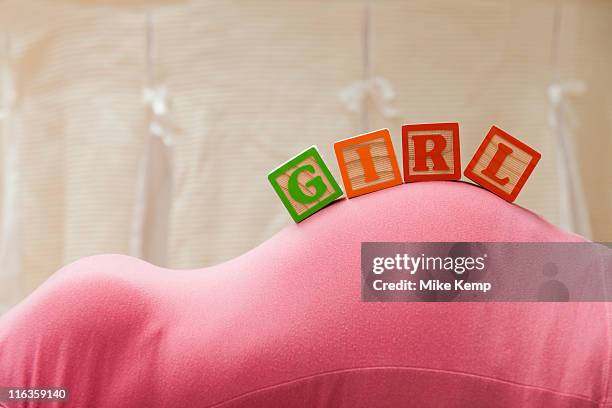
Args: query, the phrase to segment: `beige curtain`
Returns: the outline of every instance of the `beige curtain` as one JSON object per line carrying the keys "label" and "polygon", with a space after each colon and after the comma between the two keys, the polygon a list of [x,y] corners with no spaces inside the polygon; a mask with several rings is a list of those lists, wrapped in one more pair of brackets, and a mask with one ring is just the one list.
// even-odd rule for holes
{"label": "beige curtain", "polygon": [[61,266],[83,256],[100,253],[127,253],[173,268],[194,268],[218,263],[247,251],[292,221],[267,183],[266,172],[306,147],[317,144],[337,177],[337,169],[332,152],[333,141],[388,126],[399,154],[401,123],[460,121],[464,165],[492,123],[499,126],[541,151],[544,157],[517,202],[554,223],[589,235],[596,240],[612,240],[612,76],[612,2],[603,1],[378,1],[369,3],[361,1],[66,1],[5,0],[0,2],[0,301],[5,309],[21,299]]}

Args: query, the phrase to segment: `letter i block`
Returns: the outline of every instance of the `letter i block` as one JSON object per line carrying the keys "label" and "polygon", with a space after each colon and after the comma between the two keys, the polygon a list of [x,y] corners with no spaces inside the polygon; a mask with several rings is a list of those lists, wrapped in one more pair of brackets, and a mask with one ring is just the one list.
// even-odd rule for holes
{"label": "letter i block", "polygon": [[510,202],[514,201],[541,157],[540,153],[493,125],[464,171],[465,176],[506,200]]}
{"label": "letter i block", "polygon": [[334,143],[334,148],[348,199],[349,198],[401,184],[402,180],[388,128],[346,139]]}
{"label": "letter i block", "polygon": [[312,146],[272,171],[268,176],[270,182],[295,222],[298,223],[326,206],[342,195],[342,191],[318,152],[316,146]]}
{"label": "letter i block", "polygon": [[404,176],[406,182],[437,180],[459,180],[461,176],[459,129],[458,123],[434,123],[432,124],[414,124],[402,126],[402,141]]}

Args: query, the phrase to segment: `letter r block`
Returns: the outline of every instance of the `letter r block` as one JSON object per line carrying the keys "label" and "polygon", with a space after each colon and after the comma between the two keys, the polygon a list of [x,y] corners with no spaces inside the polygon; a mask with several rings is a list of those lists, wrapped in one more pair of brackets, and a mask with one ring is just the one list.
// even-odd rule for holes
{"label": "letter r block", "polygon": [[402,141],[404,176],[406,182],[437,180],[459,180],[461,176],[459,129],[458,123],[434,123],[432,124],[412,124],[402,126]]}
{"label": "letter r block", "polygon": [[334,148],[348,199],[349,198],[401,184],[402,180],[388,128],[353,137],[336,142]]}
{"label": "letter r block", "polygon": [[541,156],[537,151],[493,125],[464,171],[464,175],[509,202],[514,201],[538,162]]}
{"label": "letter r block", "polygon": [[342,195],[342,191],[318,152],[316,146],[312,146],[269,173],[268,178],[274,189],[296,223],[298,223],[326,206]]}

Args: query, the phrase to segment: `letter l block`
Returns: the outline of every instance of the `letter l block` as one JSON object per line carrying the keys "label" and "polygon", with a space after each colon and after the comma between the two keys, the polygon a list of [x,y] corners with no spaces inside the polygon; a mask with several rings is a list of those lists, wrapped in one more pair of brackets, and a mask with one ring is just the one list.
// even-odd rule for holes
{"label": "letter l block", "polygon": [[281,165],[268,174],[268,178],[277,194],[295,222],[298,223],[326,206],[343,195],[342,191],[326,165],[316,147],[312,146]]}
{"label": "letter l block", "polygon": [[495,126],[492,127],[464,171],[464,175],[509,202],[514,201],[538,162],[541,156],[537,151]]}

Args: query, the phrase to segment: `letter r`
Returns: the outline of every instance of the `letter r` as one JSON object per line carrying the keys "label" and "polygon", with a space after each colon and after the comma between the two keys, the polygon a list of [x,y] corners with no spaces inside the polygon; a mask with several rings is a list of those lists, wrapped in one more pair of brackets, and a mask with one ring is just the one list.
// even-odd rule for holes
{"label": "letter r", "polygon": [[[441,134],[433,134],[431,135],[416,135],[412,136],[414,145],[415,157],[415,164],[412,170],[419,172],[430,170],[428,166],[427,163],[427,157],[431,158],[433,165],[432,170],[441,171],[448,171],[449,167],[446,162],[443,156],[443,152],[446,146],[446,140]],[[427,151],[427,141],[432,141],[433,145],[432,149]]]}
{"label": "letter r", "polygon": [[456,121],[452,123],[408,124],[402,126],[402,142],[404,177],[405,182],[437,180],[459,180],[461,176],[461,167],[459,133],[459,125]]}

